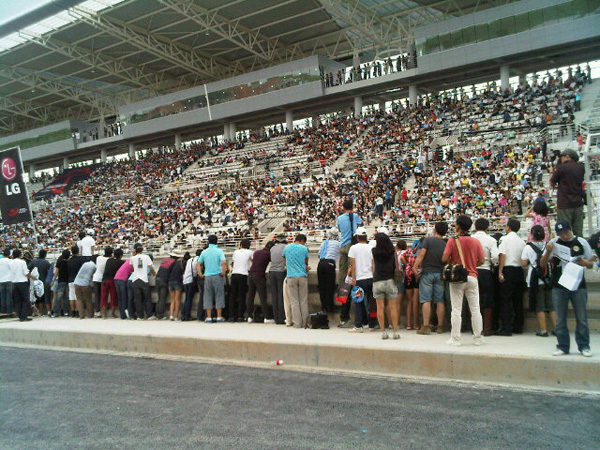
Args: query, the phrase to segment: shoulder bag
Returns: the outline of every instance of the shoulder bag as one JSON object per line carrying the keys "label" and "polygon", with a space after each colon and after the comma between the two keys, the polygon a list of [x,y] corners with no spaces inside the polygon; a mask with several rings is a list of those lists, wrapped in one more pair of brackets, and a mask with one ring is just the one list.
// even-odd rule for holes
{"label": "shoulder bag", "polygon": [[442,273],[442,277],[444,281],[455,283],[463,283],[467,282],[468,276],[468,272],[464,265],[464,261],[461,244],[458,237],[454,237],[455,241],[459,254],[461,264],[446,264],[443,268]]}

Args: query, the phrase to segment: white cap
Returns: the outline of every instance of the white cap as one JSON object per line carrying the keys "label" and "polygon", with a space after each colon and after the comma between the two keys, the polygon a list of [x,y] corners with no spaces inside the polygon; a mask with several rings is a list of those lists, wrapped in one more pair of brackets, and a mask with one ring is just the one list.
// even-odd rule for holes
{"label": "white cap", "polygon": [[88,229],[86,229],[86,234],[90,235],[94,235],[94,229],[90,228]]}
{"label": "white cap", "polygon": [[367,232],[366,228],[362,227],[358,227],[355,232],[355,235],[359,236],[367,236]]}
{"label": "white cap", "polygon": [[389,235],[388,229],[384,226],[381,226],[377,228],[377,233],[381,233],[387,235]]}

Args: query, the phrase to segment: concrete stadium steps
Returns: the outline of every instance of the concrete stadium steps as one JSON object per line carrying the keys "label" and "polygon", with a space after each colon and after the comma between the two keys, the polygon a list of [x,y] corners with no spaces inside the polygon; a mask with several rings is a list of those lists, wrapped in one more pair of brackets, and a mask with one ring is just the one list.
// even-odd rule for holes
{"label": "concrete stadium steps", "polygon": [[[194,322],[183,323],[89,319],[39,319],[26,323],[11,321],[0,322],[0,346],[30,346],[90,352],[116,352],[139,356],[163,358],[177,358],[258,366],[274,366],[276,360],[283,360],[283,365],[279,368],[315,372],[332,372],[468,382],[480,384],[513,385],[535,389],[572,390],[600,393],[600,356],[585,358],[576,353],[560,358],[550,356],[554,348],[555,339],[544,339],[529,335],[509,337],[488,337],[483,347],[474,346],[470,337],[463,332],[463,347],[451,347],[444,343],[449,337],[449,333],[422,336],[402,330],[400,340],[382,340],[379,331],[354,334],[342,329],[318,330],[305,330],[265,324],[201,324]],[[600,337],[594,334],[591,345],[592,349],[600,350]]]}

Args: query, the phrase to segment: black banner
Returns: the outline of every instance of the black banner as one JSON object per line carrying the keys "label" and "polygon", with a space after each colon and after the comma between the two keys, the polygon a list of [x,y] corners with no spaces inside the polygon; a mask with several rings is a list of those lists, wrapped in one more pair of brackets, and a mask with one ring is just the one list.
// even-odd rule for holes
{"label": "black banner", "polygon": [[17,147],[9,150],[0,151],[0,206],[3,224],[7,225],[32,221],[32,215],[27,195],[26,187],[23,178],[23,168],[20,155],[20,151]]}
{"label": "black banner", "polygon": [[87,180],[96,168],[96,165],[91,165],[86,167],[69,169],[65,170],[54,178],[49,184],[39,191],[34,193],[33,196],[36,200],[49,198],[56,195],[66,194],[76,185],[82,181]]}

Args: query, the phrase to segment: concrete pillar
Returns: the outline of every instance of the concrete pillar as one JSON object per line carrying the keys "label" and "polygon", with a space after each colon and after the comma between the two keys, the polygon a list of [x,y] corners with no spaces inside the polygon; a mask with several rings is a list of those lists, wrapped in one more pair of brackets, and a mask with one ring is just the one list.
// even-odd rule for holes
{"label": "concrete pillar", "polygon": [[385,103],[387,102],[383,101],[385,102],[380,102],[379,105],[379,111],[384,112],[385,112],[386,106],[385,108]]}
{"label": "concrete pillar", "polygon": [[107,159],[107,150],[105,149],[101,149],[100,156],[101,161],[102,163],[106,163]]}
{"label": "concrete pillar", "polygon": [[128,151],[130,160],[131,159],[134,159],[135,155],[135,146],[133,143],[129,143]]}
{"label": "concrete pillar", "polygon": [[29,180],[30,180],[35,177],[35,172],[36,168],[34,164],[30,164],[28,169],[29,173]]}
{"label": "concrete pillar", "polygon": [[357,51],[353,55],[353,62],[352,60],[353,67],[356,67],[360,65],[360,57]]}
{"label": "concrete pillar", "polygon": [[98,138],[101,139],[105,137],[105,129],[104,131],[105,126],[105,122],[104,117],[101,117],[98,127]]}
{"label": "concrete pillar", "polygon": [[235,141],[236,139],[236,124],[232,122],[233,123],[229,123],[229,140],[231,141]]}
{"label": "concrete pillar", "polygon": [[224,124],[223,139],[225,140],[229,140],[230,138],[230,133],[229,124],[227,123]]}
{"label": "concrete pillar", "polygon": [[318,128],[320,125],[320,116],[318,115],[314,115],[312,118],[312,124],[313,128]]}
{"label": "concrete pillar", "polygon": [[416,85],[409,85],[409,101],[411,106],[416,106],[417,104],[417,89]]}
{"label": "concrete pillar", "polygon": [[176,150],[180,150],[181,146],[181,135],[179,134],[175,134],[175,148]]}
{"label": "concrete pillar", "polygon": [[69,167],[69,158],[65,156],[63,159],[63,169],[68,169]]}
{"label": "concrete pillar", "polygon": [[354,99],[354,117],[357,118],[361,117],[363,104],[362,97],[360,96],[355,96]]}
{"label": "concrete pillar", "polygon": [[504,65],[500,67],[500,71],[501,89],[503,91],[510,89],[510,85],[509,80],[510,76],[509,67],[508,65]]}
{"label": "concrete pillar", "polygon": [[293,130],[293,111],[289,110],[286,110],[285,115],[286,123],[286,127],[291,133]]}
{"label": "concrete pillar", "polygon": [[525,86],[527,82],[526,78],[526,74],[522,74],[520,75],[519,76],[519,85]]}

